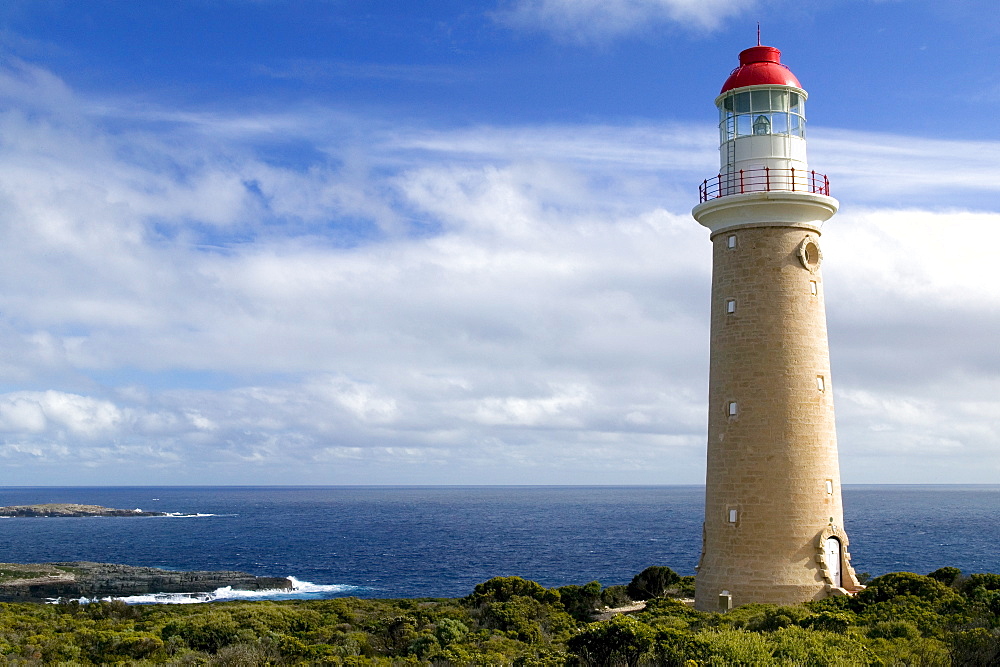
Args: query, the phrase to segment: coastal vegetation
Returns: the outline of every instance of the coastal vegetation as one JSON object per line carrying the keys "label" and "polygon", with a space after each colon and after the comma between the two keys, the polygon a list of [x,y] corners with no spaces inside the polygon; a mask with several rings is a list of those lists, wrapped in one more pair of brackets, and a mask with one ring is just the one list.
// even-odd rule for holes
{"label": "coastal vegetation", "polygon": [[[551,589],[518,577],[496,577],[480,584],[465,598],[388,600],[347,598],[306,601],[231,602],[194,605],[127,605],[119,601],[50,604],[0,603],[0,655],[10,664],[80,663],[256,665],[260,664],[411,665],[696,665],[987,665],[1000,661],[1000,574],[963,575],[954,568],[942,568],[927,576],[902,572],[876,577],[859,595],[791,606],[750,604],[723,614],[696,611],[679,598],[688,596],[694,582],[660,566],[638,574],[628,586],[603,587],[597,582]],[[644,605],[633,604],[632,594],[648,595]]]}

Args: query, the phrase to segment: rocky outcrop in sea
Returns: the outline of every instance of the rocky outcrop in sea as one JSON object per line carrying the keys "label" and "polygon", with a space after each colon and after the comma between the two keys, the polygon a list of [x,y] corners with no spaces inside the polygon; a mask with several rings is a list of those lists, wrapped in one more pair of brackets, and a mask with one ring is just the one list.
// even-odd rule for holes
{"label": "rocky outcrop in sea", "polygon": [[167,516],[167,513],[145,511],[138,509],[117,509],[94,505],[90,505],[63,503],[50,503],[44,504],[0,507],[0,517],[138,517]]}

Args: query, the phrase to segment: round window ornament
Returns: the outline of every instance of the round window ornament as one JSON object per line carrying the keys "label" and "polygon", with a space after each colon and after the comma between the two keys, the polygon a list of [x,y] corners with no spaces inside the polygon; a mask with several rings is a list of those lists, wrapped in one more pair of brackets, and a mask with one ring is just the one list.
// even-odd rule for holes
{"label": "round window ornament", "polygon": [[817,239],[811,235],[807,235],[800,244],[798,248],[798,256],[802,266],[811,272],[818,270],[822,260],[822,254]]}

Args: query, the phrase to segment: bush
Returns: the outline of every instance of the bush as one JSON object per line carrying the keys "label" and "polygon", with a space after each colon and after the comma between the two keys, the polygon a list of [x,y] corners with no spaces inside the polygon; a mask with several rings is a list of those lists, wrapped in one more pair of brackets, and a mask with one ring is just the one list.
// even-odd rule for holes
{"label": "bush", "polygon": [[720,615],[707,612],[701,612],[675,599],[659,598],[647,602],[645,609],[637,615],[638,619],[652,626],[660,627],[662,626],[675,627],[697,623],[710,619],[717,619]]}
{"label": "bush", "polygon": [[789,626],[775,632],[767,637],[771,645],[771,650],[776,663],[794,665],[866,665],[872,662],[856,638],[824,631],[812,631],[796,626]]}
{"label": "bush", "polygon": [[174,636],[181,637],[191,649],[213,653],[225,646],[236,642],[239,638],[239,627],[229,612],[221,611],[211,611],[211,612],[179,618],[168,622],[161,631],[161,635],[164,640],[168,640]]}
{"label": "bush", "polygon": [[868,637],[890,639],[911,639],[919,637],[921,633],[913,623],[903,620],[891,620],[878,622],[869,628]]}
{"label": "bush", "polygon": [[997,630],[989,630],[985,628],[976,628],[971,630],[955,633],[949,637],[949,652],[952,664],[958,667],[977,667],[981,665],[994,665],[1000,663],[1000,637]]}
{"label": "bush", "polygon": [[635,576],[627,587],[627,593],[632,600],[647,600],[663,596],[670,591],[674,590],[681,578],[678,574],[668,567],[662,566],[650,566]]}
{"label": "bush", "polygon": [[697,664],[702,664],[710,657],[704,643],[697,641],[692,633],[676,628],[657,628],[657,632],[652,650],[652,663],[662,667],[686,667],[692,663]]}
{"label": "bush", "polygon": [[961,570],[954,567],[942,567],[928,574],[928,576],[950,587],[954,587],[956,583],[961,575]]}
{"label": "bush", "polygon": [[771,648],[764,635],[737,629],[724,629],[715,631],[703,632],[693,636],[688,646],[689,658],[695,656],[700,664],[715,665],[763,665],[774,664]]}
{"label": "bush", "polygon": [[876,638],[868,640],[867,649],[874,658],[865,664],[892,665],[918,665],[922,667],[948,667],[952,664],[945,644],[935,639],[921,637],[910,639],[899,638],[889,639]]}
{"label": "bush", "polygon": [[230,665],[237,666],[274,664],[282,662],[282,655],[272,647],[256,642],[251,643],[239,643],[226,646],[219,650],[212,663],[216,665]]}
{"label": "bush", "polygon": [[517,596],[505,602],[494,602],[487,605],[483,611],[481,621],[485,627],[498,629],[509,633],[524,642],[533,643],[554,639],[564,640],[574,625],[572,618],[566,612],[525,596]]}
{"label": "bush", "polygon": [[680,597],[689,598],[695,598],[695,576],[685,576],[680,578],[676,586],[676,595]]}
{"label": "bush", "polygon": [[627,592],[627,587],[623,585],[616,585],[605,588],[601,593],[601,605],[613,608],[621,607],[629,605],[632,601]]}
{"label": "bush", "polygon": [[978,573],[969,575],[961,584],[961,592],[969,597],[987,591],[1000,591],[1000,575],[989,573]]}
{"label": "bush", "polygon": [[809,628],[815,630],[842,634],[846,632],[849,627],[854,624],[857,620],[854,614],[847,612],[827,611],[823,611],[819,613],[802,619],[799,624],[803,627]]}
{"label": "bush", "polygon": [[651,649],[655,635],[652,629],[644,623],[625,615],[620,615],[610,620],[589,625],[586,630],[571,638],[568,644],[569,649],[584,665],[620,665],[635,666]]}
{"label": "bush", "polygon": [[598,581],[594,581],[584,586],[569,585],[558,588],[560,599],[567,612],[577,620],[587,622],[593,620],[594,611],[602,604],[601,585]]}
{"label": "bush", "polygon": [[465,598],[466,602],[474,605],[492,602],[506,602],[517,596],[527,597],[546,604],[551,604],[560,601],[560,595],[557,590],[547,589],[535,582],[514,576],[508,577],[494,577],[485,582],[476,585],[473,593]]}
{"label": "bush", "polygon": [[957,597],[956,592],[938,580],[930,577],[907,572],[900,572],[883,575],[874,579],[869,583],[867,588],[856,595],[855,600],[862,605],[867,605],[890,600],[897,597],[909,595],[917,598],[924,602],[939,602],[952,600]]}

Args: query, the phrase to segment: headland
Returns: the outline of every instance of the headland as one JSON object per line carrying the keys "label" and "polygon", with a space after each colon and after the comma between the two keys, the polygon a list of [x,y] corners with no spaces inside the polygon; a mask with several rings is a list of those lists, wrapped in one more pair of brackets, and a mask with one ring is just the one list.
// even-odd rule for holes
{"label": "headland", "polygon": [[137,517],[168,516],[163,512],[152,512],[139,509],[119,509],[93,505],[65,503],[46,503],[48,504],[25,505],[0,507],[0,517],[35,518],[60,517]]}
{"label": "headland", "polygon": [[0,602],[42,602],[58,598],[66,599],[120,597],[158,593],[191,593],[208,592],[225,587],[242,590],[292,589],[292,583],[288,578],[262,577],[238,571],[173,571],[154,568],[80,561],[31,564],[0,563]]}

